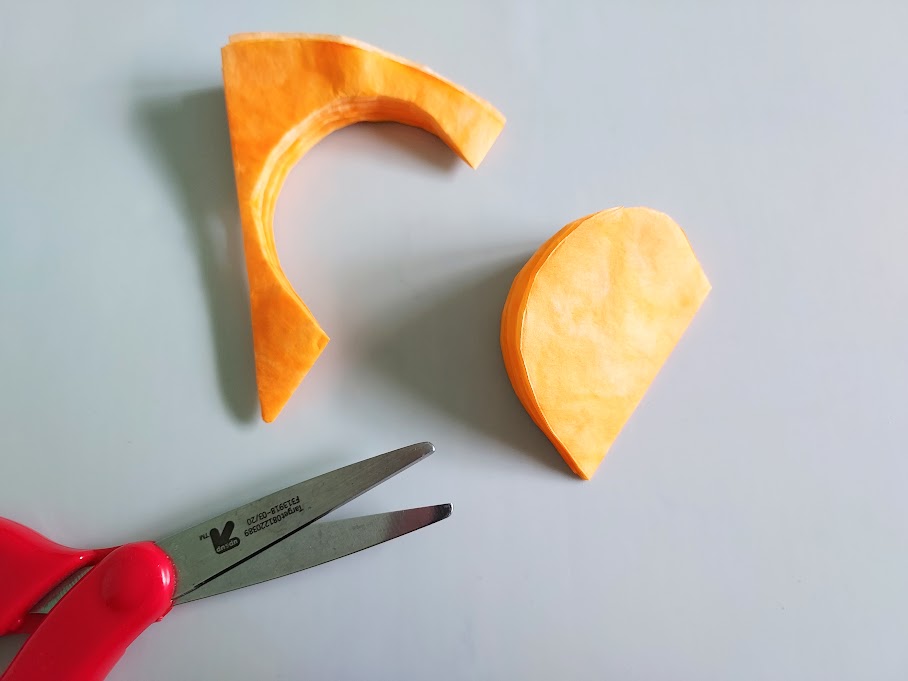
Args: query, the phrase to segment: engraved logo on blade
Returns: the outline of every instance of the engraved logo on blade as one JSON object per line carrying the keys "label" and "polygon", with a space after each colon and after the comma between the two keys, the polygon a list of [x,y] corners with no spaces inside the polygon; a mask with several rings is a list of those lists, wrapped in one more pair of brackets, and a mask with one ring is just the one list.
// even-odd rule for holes
{"label": "engraved logo on blade", "polygon": [[232,549],[240,544],[240,538],[231,536],[235,526],[233,521],[228,521],[220,531],[216,528],[212,528],[209,533],[212,544],[216,553],[220,554]]}

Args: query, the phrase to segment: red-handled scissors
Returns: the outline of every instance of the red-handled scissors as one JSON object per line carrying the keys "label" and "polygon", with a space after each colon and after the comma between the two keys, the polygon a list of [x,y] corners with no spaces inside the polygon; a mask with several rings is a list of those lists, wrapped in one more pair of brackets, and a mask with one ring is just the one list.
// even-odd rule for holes
{"label": "red-handled scissors", "polygon": [[160,620],[176,605],[280,577],[360,551],[442,520],[451,514],[450,503],[317,524],[318,519],[434,452],[431,443],[419,443],[356,463],[287,488],[223,514],[159,542],[132,543],[113,548],[80,551],[63,547],[17,523],[0,518],[0,636],[13,633],[31,634],[1,677],[0,681],[99,681],[104,679],[132,642],[151,624]]}

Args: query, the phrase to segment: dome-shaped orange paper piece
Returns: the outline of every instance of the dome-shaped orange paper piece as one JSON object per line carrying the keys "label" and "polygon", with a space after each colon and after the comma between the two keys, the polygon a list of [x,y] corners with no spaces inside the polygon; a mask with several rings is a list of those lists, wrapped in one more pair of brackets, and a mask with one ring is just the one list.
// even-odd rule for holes
{"label": "dome-shaped orange paper piece", "polygon": [[584,217],[565,226],[535,253],[515,278],[503,309],[501,332],[502,353],[509,378],[521,402],[540,429],[545,433],[573,471],[582,478],[590,480],[712,288],[682,230],[668,215],[646,208],[615,208]]}
{"label": "dome-shaped orange paper piece", "polygon": [[487,102],[421,66],[352,39],[323,35],[258,33],[232,36],[222,51],[223,78],[249,286],[257,384],[263,420],[270,422],[276,418],[330,340],[282,272],[275,248],[272,223],[277,196],[290,169],[313,145],[333,131],[356,122],[393,121],[419,127],[439,137],[471,167],[478,166],[503,128],[506,119]]}

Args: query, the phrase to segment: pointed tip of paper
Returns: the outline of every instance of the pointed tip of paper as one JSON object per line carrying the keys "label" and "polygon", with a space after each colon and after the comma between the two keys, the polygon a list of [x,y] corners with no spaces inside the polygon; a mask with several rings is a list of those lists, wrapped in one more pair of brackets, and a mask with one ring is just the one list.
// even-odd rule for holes
{"label": "pointed tip of paper", "polygon": [[283,395],[279,397],[270,392],[259,389],[259,399],[260,403],[262,420],[267,423],[273,423],[283,410],[289,400],[290,395]]}
{"label": "pointed tip of paper", "polygon": [[563,456],[571,469],[581,480],[588,481],[592,479],[602,460],[595,462],[580,462],[563,455]]}
{"label": "pointed tip of paper", "polygon": [[272,375],[270,380],[260,375],[259,398],[263,422],[272,423],[277,419],[298,388],[327,343],[327,337],[323,336],[317,343],[318,351],[306,356],[306,361],[301,361],[301,356],[284,356],[282,361],[266,362],[262,364],[269,364],[272,370],[276,367],[278,371],[277,379]]}

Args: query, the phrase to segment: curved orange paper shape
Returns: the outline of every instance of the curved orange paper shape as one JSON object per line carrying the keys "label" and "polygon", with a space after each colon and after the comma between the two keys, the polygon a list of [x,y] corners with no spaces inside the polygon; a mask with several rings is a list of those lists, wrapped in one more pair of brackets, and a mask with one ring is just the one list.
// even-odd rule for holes
{"label": "curved orange paper shape", "polygon": [[283,274],[275,248],[272,223],[277,196],[290,169],[313,145],[333,131],[356,122],[393,121],[419,127],[439,137],[473,168],[478,166],[504,126],[505,119],[491,105],[423,67],[352,39],[330,36],[298,34],[244,34],[233,36],[222,50],[223,77],[249,285],[257,383],[263,419],[268,423],[275,419],[330,340]]}
{"label": "curved orange paper shape", "polygon": [[583,479],[591,478],[712,289],[682,229],[666,214],[650,209],[620,207],[595,213],[568,224],[539,248],[515,278],[502,311],[501,347],[508,376],[522,404],[574,472]]}

